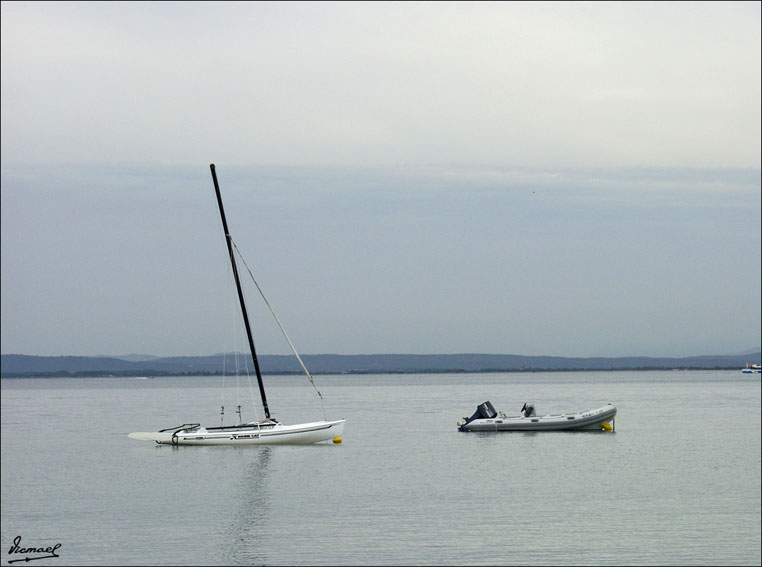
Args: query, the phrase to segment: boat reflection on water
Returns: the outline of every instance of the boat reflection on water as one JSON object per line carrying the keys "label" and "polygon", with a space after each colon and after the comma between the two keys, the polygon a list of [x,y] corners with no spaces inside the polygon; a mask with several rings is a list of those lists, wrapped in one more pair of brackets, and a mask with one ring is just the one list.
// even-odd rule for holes
{"label": "boat reflection on water", "polygon": [[[272,523],[270,516],[272,505],[270,495],[271,489],[269,481],[273,448],[267,445],[256,448],[256,457],[247,465],[237,493],[240,494],[239,506],[233,511],[231,524],[221,532],[230,536],[219,539],[222,546],[219,556],[225,565],[265,565],[273,562],[265,551],[268,541],[268,525]],[[229,450],[238,452],[244,460],[252,453],[230,446]]]}

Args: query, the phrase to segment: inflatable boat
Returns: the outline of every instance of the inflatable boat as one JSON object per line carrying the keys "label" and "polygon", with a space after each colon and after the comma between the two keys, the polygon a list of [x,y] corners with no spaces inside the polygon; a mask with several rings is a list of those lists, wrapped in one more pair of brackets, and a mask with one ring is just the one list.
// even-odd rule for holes
{"label": "inflatable boat", "polygon": [[488,400],[477,406],[476,412],[470,417],[465,417],[457,423],[459,431],[540,431],[585,430],[614,431],[614,419],[618,409],[610,403],[602,407],[578,412],[538,416],[533,403],[525,403],[520,415],[508,416],[501,412],[497,412]]}

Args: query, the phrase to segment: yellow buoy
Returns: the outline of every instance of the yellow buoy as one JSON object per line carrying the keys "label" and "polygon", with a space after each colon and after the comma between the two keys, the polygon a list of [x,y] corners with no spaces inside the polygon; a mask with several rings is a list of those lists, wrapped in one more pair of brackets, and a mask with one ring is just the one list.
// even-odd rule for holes
{"label": "yellow buoy", "polygon": [[611,424],[607,423],[601,423],[602,428],[607,431],[612,431],[613,428],[612,428]]}
{"label": "yellow buoy", "polygon": [[333,438],[333,443],[336,444],[340,444],[342,442],[342,438],[340,437],[337,437]]}

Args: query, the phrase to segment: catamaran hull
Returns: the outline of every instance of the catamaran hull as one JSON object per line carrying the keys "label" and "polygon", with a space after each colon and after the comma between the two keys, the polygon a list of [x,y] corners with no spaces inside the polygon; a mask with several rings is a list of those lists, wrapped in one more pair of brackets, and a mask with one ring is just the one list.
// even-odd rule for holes
{"label": "catamaran hull", "polygon": [[316,422],[294,425],[284,425],[280,424],[270,427],[262,428],[254,426],[250,427],[218,428],[221,430],[198,428],[191,430],[167,431],[148,433],[133,433],[128,436],[134,439],[154,441],[159,444],[178,445],[253,445],[276,444],[310,444],[334,439],[341,436],[344,428],[345,420]]}
{"label": "catamaran hull", "polygon": [[521,416],[497,416],[491,419],[476,419],[467,423],[459,423],[459,430],[464,431],[551,431],[574,430],[594,430],[599,431],[612,429],[611,423],[615,417],[617,410],[611,403],[600,408],[569,414],[538,416],[525,417]]}

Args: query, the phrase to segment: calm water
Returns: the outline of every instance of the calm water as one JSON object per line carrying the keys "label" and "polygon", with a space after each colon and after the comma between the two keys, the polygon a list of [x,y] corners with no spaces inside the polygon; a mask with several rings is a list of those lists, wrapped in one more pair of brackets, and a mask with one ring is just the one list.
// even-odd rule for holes
{"label": "calm water", "polygon": [[[16,536],[29,548],[61,544],[57,558],[36,561],[35,565],[174,565],[271,564],[368,565],[543,564],[760,565],[760,377],[735,371],[340,376],[317,376],[329,418],[348,418],[341,445],[234,447],[168,447],[130,440],[126,433],[159,429],[191,421],[217,426],[222,397],[218,378],[95,379],[2,379],[2,562],[25,556],[8,553]],[[534,401],[539,414],[592,408],[610,401],[619,408],[615,433],[459,433],[455,423],[487,398],[505,413],[517,413],[524,401]],[[267,377],[268,396],[273,414],[285,423],[323,418],[318,400],[303,377]],[[255,418],[247,389],[242,399],[246,421]],[[226,408],[237,405],[228,396]]]}

